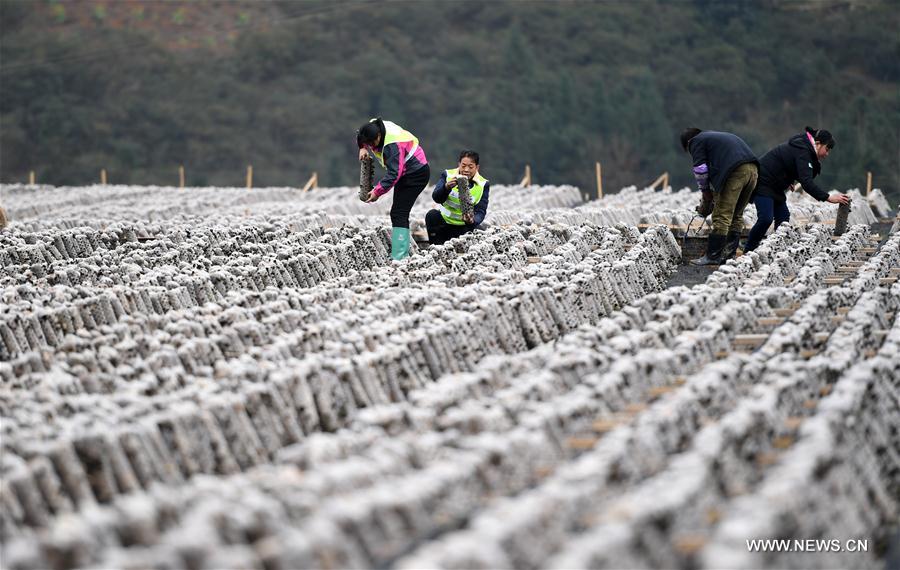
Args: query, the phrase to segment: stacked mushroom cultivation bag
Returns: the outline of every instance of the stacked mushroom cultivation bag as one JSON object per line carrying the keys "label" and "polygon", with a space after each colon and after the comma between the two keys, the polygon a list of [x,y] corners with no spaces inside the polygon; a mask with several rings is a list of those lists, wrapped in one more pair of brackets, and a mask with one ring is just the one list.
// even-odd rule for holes
{"label": "stacked mushroom cultivation bag", "polygon": [[[783,226],[751,253],[718,268],[701,286],[664,288],[681,252],[667,227],[635,228],[645,213],[581,202],[577,189],[498,187],[490,202],[507,221],[391,262],[387,215],[359,214],[358,189],[292,189],[4,188],[14,223],[0,235],[0,566],[11,568],[589,567],[836,567],[882,565],[898,514],[900,406],[899,233],[877,245],[862,224],[834,239],[829,225]],[[821,537],[870,540],[862,553],[749,552],[744,539]]]}

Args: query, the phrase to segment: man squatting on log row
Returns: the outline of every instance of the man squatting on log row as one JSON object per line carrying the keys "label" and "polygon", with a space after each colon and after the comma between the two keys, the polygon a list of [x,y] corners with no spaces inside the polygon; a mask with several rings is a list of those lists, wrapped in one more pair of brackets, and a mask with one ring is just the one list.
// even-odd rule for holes
{"label": "man squatting on log row", "polygon": [[735,256],[743,225],[743,212],[749,202],[757,183],[759,162],[753,152],[743,140],[731,133],[701,130],[696,128],[686,128],[681,135],[681,143],[684,150],[692,155],[693,163],[693,172],[703,198],[696,211],[704,216],[712,214],[712,230],[708,239],[706,255],[690,262],[695,265],[717,265]]}
{"label": "man squatting on log row", "polygon": [[[425,219],[429,242],[434,245],[438,245],[476,229],[483,221],[487,212],[490,188],[489,183],[479,172],[479,154],[472,150],[462,150],[459,155],[457,168],[445,170],[442,174],[433,191],[432,196],[434,202],[440,205],[440,209],[433,209],[427,212]],[[470,218],[463,213],[457,183],[457,176],[465,176],[469,181],[469,190],[474,211]]]}

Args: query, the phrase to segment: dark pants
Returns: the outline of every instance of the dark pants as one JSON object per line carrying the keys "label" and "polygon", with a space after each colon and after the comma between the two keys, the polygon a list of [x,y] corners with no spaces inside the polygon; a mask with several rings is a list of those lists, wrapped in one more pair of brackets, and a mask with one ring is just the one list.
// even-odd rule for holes
{"label": "dark pants", "polygon": [[404,174],[396,183],[393,190],[393,203],[390,212],[392,227],[409,228],[409,218],[411,210],[417,198],[428,183],[430,176],[430,169],[427,164],[414,172]]}
{"label": "dark pants", "polygon": [[425,221],[430,245],[440,245],[451,239],[461,236],[469,232],[474,230],[477,226],[467,225],[457,225],[447,224],[439,210],[433,209],[426,213]]}
{"label": "dark pants", "polygon": [[776,201],[770,197],[757,195],[752,198],[757,211],[757,221],[750,231],[744,251],[749,252],[756,248],[764,238],[767,231],[774,221],[776,231],[780,224],[789,221],[790,217],[790,213],[786,202]]}

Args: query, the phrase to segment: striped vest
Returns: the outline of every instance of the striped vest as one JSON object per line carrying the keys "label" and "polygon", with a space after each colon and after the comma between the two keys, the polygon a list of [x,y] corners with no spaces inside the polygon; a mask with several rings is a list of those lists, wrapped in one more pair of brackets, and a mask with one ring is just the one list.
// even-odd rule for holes
{"label": "striped vest", "polygon": [[[452,189],[446,201],[440,205],[440,211],[442,216],[446,223],[453,225],[466,225],[463,220],[458,188],[458,186]],[[481,200],[485,185],[489,182],[479,172],[470,183],[470,194],[473,206]],[[446,178],[448,182],[458,176],[458,168],[454,169],[446,170]]]}
{"label": "striped vest", "polygon": [[[417,137],[412,134],[393,122],[384,120],[385,132],[384,140],[382,146],[382,151],[385,145],[394,143],[409,142],[413,143],[406,156],[406,161],[410,160],[419,146]],[[374,150],[373,153],[380,163],[382,167],[385,167],[383,156],[383,152]]]}

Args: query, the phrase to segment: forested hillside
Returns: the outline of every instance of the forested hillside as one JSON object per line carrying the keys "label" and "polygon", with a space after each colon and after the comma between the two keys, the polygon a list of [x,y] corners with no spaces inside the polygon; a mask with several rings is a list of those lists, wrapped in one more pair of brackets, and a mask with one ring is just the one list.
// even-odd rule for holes
{"label": "forested hillside", "polygon": [[838,145],[824,166],[823,187],[863,187],[867,169],[896,205],[900,189],[900,1],[731,2],[716,0],[609,2],[118,2],[70,2],[1,0],[0,11],[0,181],[24,181],[32,169],[45,184],[85,184],[96,180],[104,167],[114,183],[176,184],[178,164],[186,165],[188,185],[241,185],[246,164],[254,164],[255,185],[301,185],[314,169],[324,185],[353,185],[357,178],[354,130],[370,116],[382,115],[417,133],[433,164],[445,169],[463,146],[481,151],[483,174],[501,183],[519,180],[526,162],[531,164],[535,183],[573,183],[593,192],[594,161],[603,161],[605,190],[648,182],[667,169],[677,186],[690,183],[689,161],[678,146],[678,132],[685,126],[734,131],[760,154],[808,124],[833,131]]}

